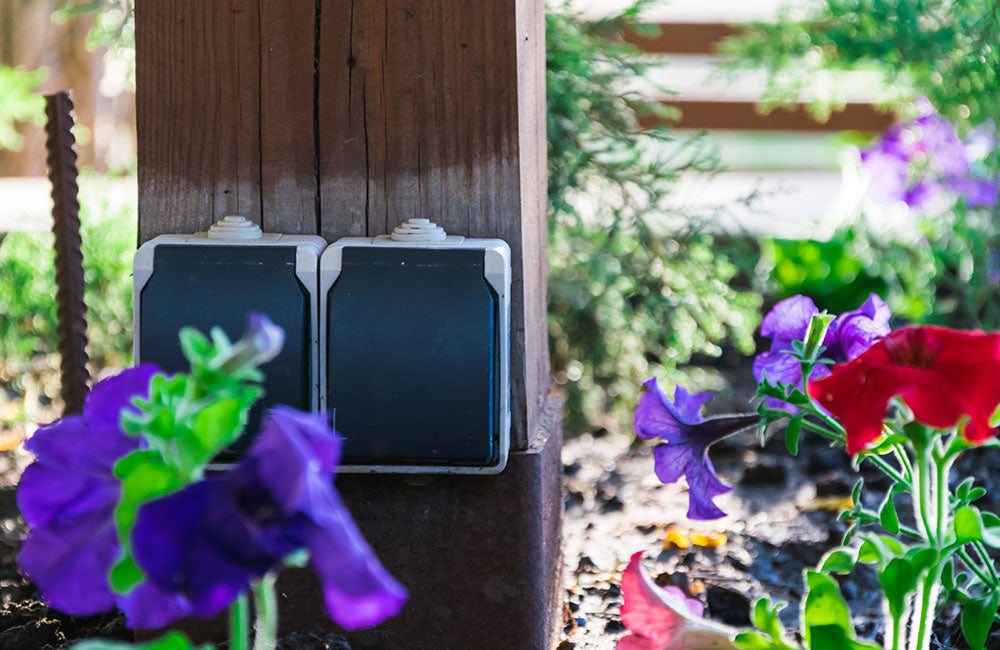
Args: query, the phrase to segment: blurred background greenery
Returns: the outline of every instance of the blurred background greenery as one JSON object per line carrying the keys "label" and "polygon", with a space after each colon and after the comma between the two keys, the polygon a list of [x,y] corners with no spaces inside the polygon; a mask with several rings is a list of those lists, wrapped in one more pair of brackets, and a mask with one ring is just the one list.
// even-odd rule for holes
{"label": "blurred background greenery", "polygon": [[[550,5],[546,18],[549,183],[549,328],[554,381],[567,397],[566,432],[624,430],[643,381],[652,376],[708,389],[725,386],[719,374],[752,354],[762,311],[776,300],[802,292],[833,312],[857,308],[872,290],[887,298],[898,321],[927,321],[962,327],[1000,328],[998,202],[971,198],[966,183],[995,184],[1000,173],[997,133],[1000,9],[985,0],[928,3],[921,0],[828,0],[798,3],[784,11],[777,2],[632,2],[588,1]],[[51,235],[45,232],[47,206],[36,177],[43,175],[40,92],[72,85],[77,99],[81,161],[96,189],[82,197],[92,363],[97,371],[130,363],[131,257],[135,244],[132,0],[70,0],[57,5],[25,0],[0,12],[0,128],[0,177],[5,200],[0,210],[0,378],[8,407],[0,407],[0,426],[43,420],[58,388],[46,373],[54,369],[55,315]],[[886,197],[886,170],[878,161],[898,163],[889,174],[906,194]],[[14,25],[39,24],[47,36],[29,42]],[[952,138],[915,121],[939,113]],[[914,200],[917,188],[936,190],[926,202]],[[109,186],[131,198],[108,202]],[[935,163],[956,156],[958,146],[964,165]]]}

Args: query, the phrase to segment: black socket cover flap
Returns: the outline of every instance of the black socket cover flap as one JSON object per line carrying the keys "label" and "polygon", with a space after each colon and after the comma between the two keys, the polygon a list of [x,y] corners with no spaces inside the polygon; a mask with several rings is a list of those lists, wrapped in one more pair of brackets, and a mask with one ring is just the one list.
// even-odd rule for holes
{"label": "black socket cover flap", "polygon": [[328,294],[328,407],[336,412],[337,429],[345,438],[343,463],[351,465],[420,465],[491,466],[499,462],[499,410],[498,297],[484,278],[484,250],[469,249],[417,249],[373,246],[343,248],[341,273]]}
{"label": "black socket cover flap", "polygon": [[311,406],[310,304],[308,294],[296,276],[296,247],[290,246],[160,245],[154,248],[153,273],[140,295],[140,323],[139,360],[156,364],[168,372],[189,371],[189,366],[180,349],[178,333],[182,327],[191,326],[207,335],[212,327],[219,326],[234,342],[242,336],[249,312],[263,313],[285,330],[285,343],[280,355],[263,366],[265,395],[251,410],[247,433],[225,454],[230,458],[246,449],[259,427],[264,409],[282,403],[308,412]]}

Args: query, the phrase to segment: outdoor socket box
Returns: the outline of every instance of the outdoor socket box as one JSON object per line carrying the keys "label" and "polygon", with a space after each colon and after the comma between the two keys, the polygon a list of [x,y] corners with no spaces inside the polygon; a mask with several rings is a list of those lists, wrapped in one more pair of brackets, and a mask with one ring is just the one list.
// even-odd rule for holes
{"label": "outdoor socket box", "polygon": [[[168,372],[189,371],[189,366],[180,349],[178,331],[188,325],[208,334],[211,328],[218,325],[233,342],[241,338],[250,312],[261,312],[285,330],[285,344],[279,355],[264,366],[264,396],[251,410],[247,431],[257,432],[264,409],[281,403],[306,411],[317,411],[319,398],[318,315],[317,271],[319,257],[327,243],[321,237],[262,233],[258,226],[241,217],[229,216],[212,226],[208,232],[188,235],[161,235],[143,244],[136,253],[134,263],[134,347],[136,362],[152,362]],[[242,437],[221,459],[241,453],[252,442],[252,435]]]}
{"label": "outdoor socket box", "polygon": [[320,407],[336,413],[336,428],[345,439],[339,472],[488,474],[501,472],[507,463],[510,422],[509,393],[510,247],[502,240],[450,236],[426,219],[411,219],[388,235],[371,238],[343,238],[326,248],[320,262],[320,345],[322,362]]}

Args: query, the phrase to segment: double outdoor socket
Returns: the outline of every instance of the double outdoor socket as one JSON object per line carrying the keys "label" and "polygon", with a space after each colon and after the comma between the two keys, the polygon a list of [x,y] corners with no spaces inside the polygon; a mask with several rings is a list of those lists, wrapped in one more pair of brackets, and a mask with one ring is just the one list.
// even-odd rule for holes
{"label": "double outdoor socket", "polygon": [[[345,437],[341,472],[456,473],[497,473],[506,466],[510,429],[509,387],[510,249],[502,240],[449,236],[427,219],[412,219],[386,237],[341,239],[328,247],[321,237],[261,233],[259,227],[239,217],[227,217],[204,234],[159,236],[143,245],[136,254],[134,280],[136,362],[154,362],[170,373],[188,368],[178,345],[178,329],[189,325],[204,331],[219,325],[232,340],[240,336],[249,312],[263,312],[286,331],[286,345],[279,356],[265,366],[265,396],[251,414],[250,431],[255,431],[265,409],[280,402],[304,410],[323,410],[335,414],[336,430]],[[241,446],[228,452],[238,456],[249,440]]]}

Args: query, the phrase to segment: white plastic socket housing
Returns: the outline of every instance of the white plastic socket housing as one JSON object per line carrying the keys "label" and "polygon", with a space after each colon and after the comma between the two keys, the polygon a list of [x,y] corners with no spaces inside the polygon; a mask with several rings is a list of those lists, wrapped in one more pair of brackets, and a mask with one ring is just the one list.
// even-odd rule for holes
{"label": "white plastic socket housing", "polygon": [[319,258],[327,243],[322,237],[316,236],[263,233],[258,225],[240,216],[227,216],[210,227],[209,231],[191,234],[171,234],[158,236],[140,246],[134,257],[133,295],[134,321],[134,355],[138,360],[140,347],[140,300],[142,291],[152,276],[155,249],[160,245],[283,247],[294,247],[296,251],[295,275],[309,295],[310,311],[312,315],[310,348],[312,357],[311,362],[312,409],[318,409],[319,383],[319,345],[320,334],[318,315],[318,266]]}

